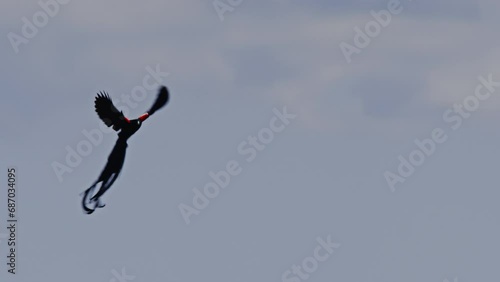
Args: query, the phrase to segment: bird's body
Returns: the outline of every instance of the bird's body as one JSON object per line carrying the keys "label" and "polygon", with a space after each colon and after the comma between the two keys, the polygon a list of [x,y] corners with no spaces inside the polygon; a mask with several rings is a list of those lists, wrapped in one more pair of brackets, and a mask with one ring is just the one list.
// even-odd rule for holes
{"label": "bird's body", "polygon": [[[102,92],[97,95],[95,102],[95,108],[98,115],[108,127],[112,126],[115,131],[119,131],[118,135],[118,139],[111,153],[108,158],[108,162],[97,180],[87,189],[83,192],[82,207],[87,214],[93,213],[96,208],[104,207],[99,198],[108,190],[118,177],[123,166],[127,147],[127,141],[134,133],[138,131],[144,121],[157,110],[166,105],[170,96],[166,87],[161,87],[157,98],[150,110],[136,119],[130,120],[123,115],[123,112],[119,112],[113,104],[108,94]],[[101,183],[99,190],[93,196],[96,186]]]}

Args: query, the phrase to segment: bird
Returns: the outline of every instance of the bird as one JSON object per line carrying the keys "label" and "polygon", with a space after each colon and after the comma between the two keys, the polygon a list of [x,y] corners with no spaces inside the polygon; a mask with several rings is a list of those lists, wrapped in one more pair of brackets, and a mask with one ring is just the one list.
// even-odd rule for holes
{"label": "bird", "polygon": [[[82,205],[83,209],[86,214],[92,214],[97,208],[101,208],[105,206],[101,200],[102,195],[113,185],[119,175],[124,163],[128,139],[138,131],[144,121],[154,114],[158,110],[166,105],[169,100],[169,91],[165,86],[161,86],[155,102],[149,110],[136,119],[129,119],[123,115],[123,111],[119,111],[113,104],[112,100],[107,92],[103,91],[99,92],[95,98],[95,110],[99,118],[109,127],[118,132],[118,138],[113,149],[108,157],[108,160],[98,179],[87,189],[81,193],[82,197]],[[101,184],[97,193],[94,193],[99,183]]]}

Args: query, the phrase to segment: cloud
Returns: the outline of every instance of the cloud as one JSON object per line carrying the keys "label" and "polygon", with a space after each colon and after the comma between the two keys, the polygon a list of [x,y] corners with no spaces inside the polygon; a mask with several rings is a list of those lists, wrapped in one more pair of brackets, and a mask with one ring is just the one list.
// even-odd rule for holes
{"label": "cloud", "polygon": [[[490,0],[472,4],[468,1],[446,1],[438,3],[413,3],[405,8],[359,56],[353,57],[353,63],[347,64],[339,48],[340,42],[352,40],[355,26],[362,26],[371,19],[370,10],[384,7],[387,1],[377,1],[365,6],[344,3],[308,5],[298,1],[246,2],[236,8],[224,22],[220,21],[210,2],[196,1],[115,1],[71,1],[50,25],[30,45],[22,57],[10,58],[7,63],[27,65],[34,61],[38,61],[25,74],[31,77],[37,77],[40,83],[72,85],[93,85],[99,88],[116,85],[125,89],[132,87],[141,76],[145,66],[159,64],[171,74],[170,81],[215,95],[237,95],[252,93],[272,103],[286,104],[300,114],[303,126],[316,130],[332,130],[342,128],[347,120],[355,124],[380,119],[401,118],[409,108],[413,109],[447,105],[470,93],[478,75],[498,71],[494,63],[500,55],[494,48],[498,42],[493,32],[498,21],[492,10],[499,5]],[[31,15],[37,5],[24,6],[14,10],[15,17],[9,19],[11,25],[20,14]],[[337,13],[321,13],[317,8],[338,9]],[[460,13],[458,8],[467,10],[469,17]]]}

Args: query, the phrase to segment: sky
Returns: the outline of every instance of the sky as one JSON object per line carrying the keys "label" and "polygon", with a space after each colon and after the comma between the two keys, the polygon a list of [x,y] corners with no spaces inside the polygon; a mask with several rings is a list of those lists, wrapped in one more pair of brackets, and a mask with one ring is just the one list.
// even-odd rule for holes
{"label": "sky", "polygon": [[[470,1],[460,0],[420,1],[401,0],[301,1],[296,0],[118,1],[41,0],[37,1],[3,1],[0,5],[0,81],[2,85],[0,155],[0,281],[105,281],[253,281],[438,282],[495,281],[500,258],[499,166],[500,120],[500,39],[497,35],[499,2],[491,0]],[[117,138],[96,115],[93,102],[98,91],[107,91],[118,108],[134,119],[152,106],[160,84],[169,87],[170,103],[146,121],[129,141],[122,173],[103,199],[107,206],[90,215],[82,213],[80,194],[97,179]],[[8,169],[15,167],[17,232],[11,234],[7,226]],[[9,237],[15,236],[15,266],[8,266]]]}

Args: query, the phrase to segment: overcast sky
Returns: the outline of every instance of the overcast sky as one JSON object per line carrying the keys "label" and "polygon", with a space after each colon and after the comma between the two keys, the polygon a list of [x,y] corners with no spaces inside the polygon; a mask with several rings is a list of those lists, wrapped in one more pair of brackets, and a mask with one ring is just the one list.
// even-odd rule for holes
{"label": "overcast sky", "polygon": [[[389,1],[303,1],[295,0],[247,1],[149,0],[137,1],[101,1],[59,0],[46,18],[38,1],[3,1],[0,5],[0,81],[2,87],[0,149],[0,233],[6,234],[7,167],[17,167],[17,262],[15,276],[6,271],[7,241],[0,235],[0,281],[118,282],[122,270],[129,276],[121,281],[302,281],[306,281],[391,282],[493,281],[498,278],[500,223],[499,187],[500,96],[500,38],[498,33],[500,2],[492,0]],[[151,74],[157,68],[157,79],[171,90],[170,104],[147,120],[130,140],[122,174],[103,198],[107,206],[88,216],[82,212],[79,195],[97,179],[117,138],[115,133],[104,132],[93,107],[96,92],[106,90],[121,109],[134,119],[151,107],[158,89],[147,90],[140,101],[131,96],[147,82],[157,82]],[[194,188],[200,191],[212,180],[211,175],[236,162],[240,171],[202,210],[193,206]],[[90,152],[74,165],[67,163],[68,152],[91,143]],[[373,25],[374,15],[391,15],[387,23]],[[83,132],[98,132],[103,138],[94,144]],[[329,240],[337,244],[332,254],[319,243]],[[196,214],[182,215],[182,206],[196,209]],[[371,38],[366,32],[366,26],[379,26]],[[250,146],[249,136],[257,136],[258,148]],[[24,25],[43,22],[35,32]],[[342,45],[355,50],[347,58]],[[322,247],[323,262],[314,254]],[[283,119],[283,110],[295,118]]]}

